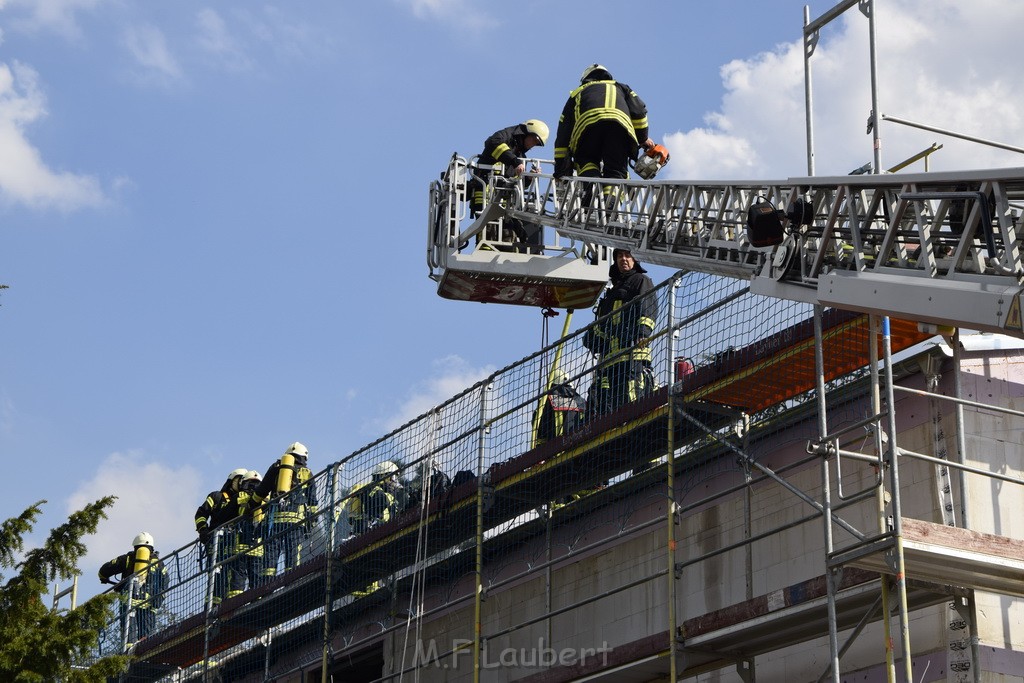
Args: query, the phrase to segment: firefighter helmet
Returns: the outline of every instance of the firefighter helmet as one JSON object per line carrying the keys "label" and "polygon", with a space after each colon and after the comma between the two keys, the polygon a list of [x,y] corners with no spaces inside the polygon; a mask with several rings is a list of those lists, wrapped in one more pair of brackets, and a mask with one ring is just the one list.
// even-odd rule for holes
{"label": "firefighter helmet", "polygon": [[300,442],[293,442],[284,453],[287,455],[292,455],[298,457],[308,457],[308,450],[306,446]]}
{"label": "firefighter helmet", "polygon": [[581,76],[580,82],[583,83],[589,80],[602,80],[601,76],[604,76],[603,80],[612,80],[613,78],[606,68],[600,64],[595,63],[586,67]]}
{"label": "firefighter helmet", "polygon": [[242,478],[242,482],[250,481],[261,482],[262,478],[261,474],[257,471],[253,470],[248,470]]}
{"label": "firefighter helmet", "polygon": [[229,473],[224,489],[226,491],[229,489],[233,491],[238,491],[240,481],[248,471],[244,468],[237,468]]}
{"label": "firefighter helmet", "polygon": [[378,479],[383,479],[394,475],[398,473],[399,469],[397,465],[391,461],[386,460],[377,464],[373,469],[373,476]]}
{"label": "firefighter helmet", "polygon": [[543,147],[546,143],[549,135],[549,127],[543,121],[536,119],[530,119],[523,124],[528,133],[535,135],[540,140],[539,145]]}
{"label": "firefighter helmet", "polygon": [[146,546],[151,548],[154,547],[154,540],[152,535],[147,532],[140,532],[133,540],[133,547]]}

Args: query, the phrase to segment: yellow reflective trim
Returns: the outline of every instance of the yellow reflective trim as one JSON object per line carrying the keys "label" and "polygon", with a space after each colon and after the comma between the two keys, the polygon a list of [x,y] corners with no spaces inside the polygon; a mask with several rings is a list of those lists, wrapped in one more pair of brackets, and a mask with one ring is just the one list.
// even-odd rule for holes
{"label": "yellow reflective trim", "polygon": [[495,148],[491,155],[494,160],[497,161],[505,151],[509,151],[510,147],[506,143],[502,143]]}

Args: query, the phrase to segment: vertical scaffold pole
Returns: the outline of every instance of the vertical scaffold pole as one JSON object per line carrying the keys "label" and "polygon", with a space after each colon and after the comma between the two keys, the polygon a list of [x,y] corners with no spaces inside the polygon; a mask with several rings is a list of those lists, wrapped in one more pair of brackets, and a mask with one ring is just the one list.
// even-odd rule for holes
{"label": "vertical scaffold pole", "polygon": [[677,274],[669,290],[667,329],[669,333],[666,345],[668,380],[667,453],[666,461],[667,527],[667,593],[670,681],[677,681],[677,652],[676,641],[677,631],[675,570],[676,558],[676,542],[675,529],[676,507],[674,487],[674,403],[672,387],[675,379],[674,362],[676,351],[676,341],[678,332],[675,328],[676,310],[676,294],[681,282],[681,275]]}
{"label": "vertical scaffold pole", "polygon": [[325,572],[325,595],[323,633],[323,645],[321,671],[321,683],[327,683],[328,679],[327,675],[331,633],[332,589],[332,570],[334,562],[335,536],[335,514],[337,503],[338,475],[343,463],[339,462],[332,468],[329,480],[330,492],[330,504],[329,511],[324,518],[324,522],[327,526],[327,546],[326,550],[327,558],[327,564]]}
{"label": "vertical scaffold pole", "polygon": [[896,584],[898,594],[902,649],[905,680],[910,681],[914,680],[913,676],[909,629],[909,618],[906,589],[905,562],[902,533],[902,507],[901,502],[896,429],[895,405],[891,348],[890,321],[887,315],[882,322],[882,335],[885,370],[887,414],[887,426],[889,438],[887,455],[890,474],[890,485],[892,497],[893,523],[893,532],[895,540],[895,562]]}
{"label": "vertical scaffold pole", "polygon": [[[954,369],[954,380],[955,410],[957,454],[957,462],[961,465],[966,465],[966,445],[963,403],[959,402],[963,397],[962,370],[962,353],[959,328],[955,328],[953,334],[945,340],[952,346]],[[979,637],[977,626],[977,615],[974,589],[969,589],[963,607],[966,612],[970,645],[970,660],[972,664],[972,680],[976,683],[980,681],[980,670],[978,666],[980,659]],[[966,470],[958,468],[958,486],[960,493],[960,512],[961,526],[965,529],[970,529],[968,510],[969,497],[966,478]]]}
{"label": "vertical scaffold pole", "polygon": [[[819,432],[822,437],[828,434],[827,407],[824,378],[825,373],[823,351],[822,305],[815,305],[813,312],[813,323],[815,338],[815,353],[818,424]],[[825,576],[827,595],[827,610],[829,625],[829,637],[831,666],[831,678],[834,683],[840,683],[838,631],[835,596],[836,589],[833,570],[826,563]],[[822,455],[822,502],[825,552],[826,558],[833,552],[832,521],[832,513],[830,493],[829,459],[830,455],[827,449]]]}
{"label": "vertical scaffold pole", "polygon": [[208,566],[209,570],[208,574],[204,609],[204,619],[205,627],[204,631],[202,671],[205,679],[209,665],[209,639],[212,628],[211,620],[213,609],[213,604],[216,588],[217,574],[221,569],[216,561],[218,557],[218,549],[223,532],[219,530],[213,536],[212,543],[206,544]]}
{"label": "vertical scaffold pole", "polygon": [[815,172],[814,153],[812,81],[811,74],[811,58],[817,43],[819,34],[816,29],[812,34],[808,36],[807,27],[810,23],[810,8],[805,5],[803,9],[804,30],[803,41],[803,51],[805,78],[805,116],[807,159],[807,176],[814,176]]}
{"label": "vertical scaffold pole", "polygon": [[487,394],[491,385],[493,378],[481,387],[480,402],[480,422],[478,448],[477,478],[475,572],[474,583],[474,631],[473,654],[473,683],[480,683],[482,640],[482,603],[483,581],[484,485],[484,460],[486,437],[488,427]]}
{"label": "vertical scaffold pole", "polygon": [[877,56],[875,30],[875,0],[859,0],[860,11],[867,16],[869,27],[869,57],[871,100],[872,110],[870,116],[873,150],[873,173],[878,174],[882,173],[880,123],[880,117],[878,99]]}
{"label": "vertical scaffold pole", "polygon": [[[873,415],[881,415],[881,399],[880,394],[878,341],[879,337],[878,316],[869,315],[869,355],[871,386],[871,409]],[[888,580],[884,574],[880,576],[886,670],[887,683],[895,683],[895,663],[891,627],[890,597]],[[879,533],[887,533],[886,510],[887,503],[884,484],[879,486],[876,498],[878,515]],[[879,460],[878,467],[884,467],[884,447],[880,423],[875,426],[874,443]],[[885,481],[882,477],[878,481]]]}

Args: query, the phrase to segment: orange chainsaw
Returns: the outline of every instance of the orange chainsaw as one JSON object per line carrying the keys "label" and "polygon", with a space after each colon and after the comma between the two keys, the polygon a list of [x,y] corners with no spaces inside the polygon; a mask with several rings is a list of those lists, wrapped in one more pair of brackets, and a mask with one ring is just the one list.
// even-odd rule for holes
{"label": "orange chainsaw", "polygon": [[668,150],[663,146],[659,144],[655,144],[649,149],[633,165],[634,172],[641,178],[647,180],[653,179],[659,170],[663,167],[670,157]]}

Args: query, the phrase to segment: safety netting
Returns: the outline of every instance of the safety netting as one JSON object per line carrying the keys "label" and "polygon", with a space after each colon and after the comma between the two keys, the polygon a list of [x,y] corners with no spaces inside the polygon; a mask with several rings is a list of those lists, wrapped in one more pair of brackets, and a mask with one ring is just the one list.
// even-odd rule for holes
{"label": "safety netting", "polygon": [[[640,531],[660,529],[659,540],[674,518],[698,504],[716,476],[741,471],[779,445],[765,436],[784,433],[789,440],[816,438],[817,433],[791,431],[793,412],[814,407],[820,383],[841,412],[843,390],[864,379],[870,344],[867,316],[826,308],[819,317],[823,373],[816,370],[814,306],[753,295],[742,280],[681,272],[639,299],[509,366],[318,473],[305,485],[273,498],[256,516],[223,525],[210,544],[195,543],[161,559],[170,581],[141,611],[130,590],[147,591],[144,579],[127,587],[122,611],[104,632],[99,655],[129,651],[135,656],[126,681],[274,680],[326,671],[337,680],[411,680],[427,666],[463,672],[487,666],[487,652],[557,652],[572,634],[596,628],[608,605],[647,599],[651,585],[673,580],[663,543]],[[619,544],[637,563],[627,575],[605,566],[598,550]],[[924,338],[912,324],[893,321],[895,348],[903,348]],[[622,331],[635,323],[641,303],[654,331],[640,341]],[[650,618],[666,628],[665,604],[651,605]],[[607,629],[599,640],[609,650],[624,645]]]}

